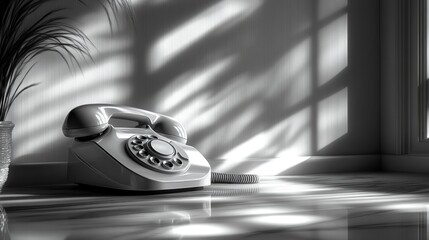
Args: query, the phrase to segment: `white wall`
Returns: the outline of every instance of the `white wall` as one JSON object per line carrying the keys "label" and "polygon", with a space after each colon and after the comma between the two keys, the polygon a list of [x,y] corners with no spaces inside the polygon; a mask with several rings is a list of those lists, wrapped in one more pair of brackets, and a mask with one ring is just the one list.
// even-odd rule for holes
{"label": "white wall", "polygon": [[22,96],[14,105],[9,117],[16,125],[14,132],[14,163],[66,162],[66,148],[72,142],[61,134],[62,121],[69,110],[79,104],[102,102],[129,105],[177,117],[189,132],[189,144],[195,146],[209,159],[228,158],[225,170],[234,169],[249,158],[283,158],[285,162],[305,156],[378,154],[380,150],[379,51],[379,0],[290,0],[274,1],[252,0],[187,0],[175,1],[133,0],[136,18],[134,34],[129,28],[122,28],[111,35],[106,19],[101,10],[95,7],[85,10],[75,7],[71,15],[73,21],[85,31],[99,50],[94,52],[94,62],[83,63],[83,73],[70,73],[56,55],[45,55],[40,58],[38,66],[28,78],[29,82],[43,82]]}

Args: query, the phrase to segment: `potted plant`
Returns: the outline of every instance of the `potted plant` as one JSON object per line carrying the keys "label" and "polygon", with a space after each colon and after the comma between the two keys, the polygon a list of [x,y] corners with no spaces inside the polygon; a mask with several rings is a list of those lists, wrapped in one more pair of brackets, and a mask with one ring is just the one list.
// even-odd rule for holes
{"label": "potted plant", "polygon": [[[90,48],[92,44],[84,32],[69,24],[66,17],[62,16],[66,9],[58,7],[54,7],[49,10],[45,8],[51,0],[1,0],[0,7],[0,126],[0,190],[7,179],[12,149],[12,131],[14,124],[6,119],[8,113],[16,99],[24,92],[38,84],[25,84],[25,80],[36,63],[36,57],[43,53],[50,52],[57,53],[70,69],[74,66],[80,67],[79,58],[91,59]],[[112,30],[112,16],[117,17],[120,10],[125,10],[128,16],[132,19],[131,9],[129,0],[96,0],[103,8],[108,17],[109,23]],[[87,6],[83,0],[76,0],[83,7]]]}

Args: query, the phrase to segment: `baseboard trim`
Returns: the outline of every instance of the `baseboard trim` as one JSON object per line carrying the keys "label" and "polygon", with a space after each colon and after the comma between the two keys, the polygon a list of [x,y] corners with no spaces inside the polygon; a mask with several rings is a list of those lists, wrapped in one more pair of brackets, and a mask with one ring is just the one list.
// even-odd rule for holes
{"label": "baseboard trim", "polygon": [[[357,172],[372,172],[381,170],[381,162],[380,155],[343,155],[339,156],[311,156],[306,160],[276,175],[290,175],[311,174],[334,173]],[[10,168],[8,181],[6,183],[6,187],[38,186],[43,185],[48,185],[65,184],[69,183],[66,178],[67,170],[67,162],[48,162],[46,163],[24,163],[12,164]],[[246,173],[269,161],[279,161],[279,159],[267,158],[261,158],[257,159],[251,159],[245,160],[246,164],[242,164],[238,167],[234,168],[234,172],[239,173]],[[217,171],[221,165],[227,161],[219,159],[210,161],[213,171]],[[288,161],[286,158],[280,160]]]}
{"label": "baseboard trim", "polygon": [[429,173],[429,155],[382,155],[381,158],[382,171],[391,172],[417,173]]}

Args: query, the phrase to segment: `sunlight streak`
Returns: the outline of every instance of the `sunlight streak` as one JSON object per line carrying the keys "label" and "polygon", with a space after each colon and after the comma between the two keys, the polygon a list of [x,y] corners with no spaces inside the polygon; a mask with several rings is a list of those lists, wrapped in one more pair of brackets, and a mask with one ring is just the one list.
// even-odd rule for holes
{"label": "sunlight streak", "polygon": [[236,56],[231,56],[220,60],[206,67],[200,67],[192,71],[186,72],[175,79],[167,86],[158,94],[157,108],[161,112],[166,112],[179,105],[185,100],[194,96],[199,93],[218,77],[219,75],[223,73],[230,68],[236,61]]}
{"label": "sunlight streak", "polygon": [[[426,17],[426,65],[427,68],[426,73],[426,80],[428,80],[429,78],[429,17]],[[426,11],[424,15],[429,16],[429,4],[426,4]],[[429,128],[428,126],[428,130],[429,132]],[[429,136],[428,134],[427,136]],[[429,111],[428,112],[429,114]]]}
{"label": "sunlight streak", "polygon": [[344,69],[348,66],[348,16],[349,15],[345,14],[340,17],[322,29],[321,29],[319,33],[318,58],[318,66],[319,86],[323,85],[330,81]]}
{"label": "sunlight streak", "polygon": [[311,215],[299,215],[295,214],[287,215],[289,214],[284,214],[282,215],[271,215],[259,216],[248,218],[248,220],[254,223],[273,226],[283,226],[287,227],[312,224],[329,220],[329,219],[330,218],[326,217]]}
{"label": "sunlight streak", "polygon": [[249,209],[238,209],[234,206],[232,207],[216,208],[219,210],[223,210],[217,212],[212,215],[212,217],[227,217],[248,216],[269,215],[274,214],[289,213],[298,211],[299,210],[293,208],[275,207],[257,207]]}
{"label": "sunlight streak", "polygon": [[187,126],[187,124],[191,118],[199,114],[200,110],[205,108],[207,102],[209,98],[209,94],[208,93],[204,93],[194,97],[192,102],[188,103],[183,107],[179,109],[174,109],[173,114],[169,114],[175,118],[179,121],[184,124],[185,129],[189,129]]}
{"label": "sunlight streak", "polygon": [[150,73],[156,71],[172,60],[174,58],[200,40],[216,30],[224,28],[226,24],[236,23],[243,20],[252,14],[262,4],[261,0],[256,1],[240,0],[223,0],[210,7],[194,17],[163,36],[152,46],[148,56],[149,69]]}
{"label": "sunlight streak", "polygon": [[[308,126],[309,122],[310,111],[309,107],[306,108],[291,116],[271,127],[265,131],[259,133],[248,140],[238,145],[226,153],[221,156],[222,159],[226,159],[226,161],[219,166],[217,170],[221,172],[229,170],[233,168],[246,161],[249,157],[262,156],[266,153],[262,150],[267,148],[271,145],[280,145],[275,143],[280,136],[286,136],[290,135],[290,129],[301,129],[297,126]],[[306,147],[299,146],[299,143],[294,147],[301,148],[295,153],[305,154],[302,152],[302,149],[306,149]],[[292,141],[295,139],[291,139],[290,145],[293,146],[294,142]],[[290,147],[291,150],[293,147]]]}
{"label": "sunlight streak", "polygon": [[336,13],[336,12],[340,11],[344,9],[348,6],[348,0],[323,0],[323,2],[321,1],[320,0],[318,5],[319,9],[318,16],[319,20],[323,20],[328,17]]}
{"label": "sunlight streak", "polygon": [[[238,136],[242,136],[242,131],[257,119],[266,118],[263,113],[270,110],[261,108],[263,104],[280,104],[285,110],[307,99],[310,95],[311,75],[310,61],[311,57],[311,42],[309,38],[305,38],[283,54],[273,65],[261,73],[254,74],[250,73],[237,73],[234,78],[228,80],[228,85],[222,86],[226,79],[219,79],[222,89],[214,91],[209,87],[203,92],[201,87],[205,86],[210,76],[221,71],[225,68],[230,68],[227,64],[233,64],[237,61],[235,56],[222,59],[195,75],[195,79],[185,81],[186,74],[180,77],[171,84],[164,88],[158,98],[159,106],[163,108],[171,107],[167,113],[176,118],[184,124],[189,136],[199,134],[208,128],[215,126],[214,132],[210,132],[196,143],[196,147],[203,153],[210,153],[215,148],[234,148],[225,144]],[[291,149],[301,154],[309,152],[309,132],[301,129],[307,129],[297,122],[297,127],[288,128],[288,134],[282,140],[280,136],[278,142],[266,149],[266,155],[277,154],[282,151],[289,156]],[[244,125],[238,127],[236,119],[229,120],[223,124],[217,123],[218,119],[225,118],[229,119],[235,114],[240,114],[236,117],[242,119],[249,112],[241,112],[243,107],[255,106],[256,102],[259,107],[256,114],[247,118]],[[190,95],[183,101],[178,95]],[[274,103],[273,100],[278,98],[280,102]],[[228,141],[224,136],[230,136]],[[220,83],[215,82],[216,88]],[[280,146],[289,146],[284,149]],[[175,97],[169,98],[168,94]],[[228,121],[234,121],[230,125]],[[266,79],[270,80],[268,85]],[[203,81],[199,78],[206,79]],[[298,129],[301,133],[296,132]]]}
{"label": "sunlight streak", "polygon": [[230,235],[239,234],[244,232],[236,227],[232,227],[225,224],[208,224],[200,223],[198,224],[192,224],[172,227],[170,231],[167,231],[167,235],[191,237],[212,237]]}
{"label": "sunlight streak", "polygon": [[[199,147],[197,148],[202,152],[209,152],[213,147],[214,139],[222,139],[222,142],[217,143],[219,145],[236,140],[234,139],[247,128],[250,126],[253,121],[258,118],[262,112],[262,105],[252,105],[242,112],[236,115],[234,119],[223,124],[216,124],[218,126],[214,132],[211,132],[205,136],[202,140],[198,142]],[[198,128],[194,126],[191,126],[189,133],[197,132]]]}
{"label": "sunlight streak", "polygon": [[311,59],[311,43],[310,38],[305,38],[293,47],[277,61],[273,67],[267,71],[261,79],[270,79],[271,84],[264,86],[265,97],[271,97],[282,92],[284,106],[289,107],[294,105],[306,98],[310,95],[311,73],[311,69],[310,65]]}
{"label": "sunlight streak", "polygon": [[234,98],[218,98],[218,100],[210,99],[214,104],[208,104],[209,107],[207,107],[203,110],[199,111],[199,114],[189,119],[187,124],[190,134],[200,131],[216,123],[225,116],[226,116],[232,112],[239,106],[245,102],[246,100],[251,98],[251,94],[243,94],[241,98],[240,97]]}
{"label": "sunlight streak", "polygon": [[289,156],[283,156],[280,158],[276,158],[271,160],[248,172],[250,174],[256,174],[261,176],[268,175],[272,176],[273,175],[277,175],[311,158],[308,156],[303,156],[291,155]]}
{"label": "sunlight streak", "polygon": [[318,105],[318,113],[317,132],[318,139],[317,146],[319,151],[344,135],[348,132],[348,88],[345,88],[340,91],[336,93],[321,101]]}
{"label": "sunlight streak", "polygon": [[157,5],[164,4],[172,0],[131,0],[131,5],[132,3],[133,7],[141,7],[139,6],[149,4],[152,5]]}
{"label": "sunlight streak", "polygon": [[[128,57],[119,55],[108,59],[99,63],[99,65],[91,66],[83,70],[82,74],[66,76],[64,79],[57,79],[59,73],[53,72],[49,72],[49,74],[40,74],[30,80],[43,82],[48,85],[43,89],[35,88],[31,95],[23,95],[16,103],[20,112],[11,111],[11,116],[18,127],[14,132],[14,139],[17,144],[14,145],[14,158],[37,152],[40,148],[55,144],[62,139],[66,140],[61,131],[62,122],[69,110],[78,105],[94,102],[106,102],[113,103],[122,102],[128,98],[131,91],[129,84],[124,84],[123,79],[131,73],[133,69],[132,65],[128,64]],[[26,136],[32,136],[30,139]]]}
{"label": "sunlight streak", "polygon": [[135,7],[139,5],[142,5],[148,2],[155,2],[157,1],[149,0],[131,0],[131,5],[132,3],[133,7]]}
{"label": "sunlight streak", "polygon": [[101,55],[105,55],[110,53],[123,52],[131,48],[134,41],[133,37],[129,34],[119,34],[119,31],[127,28],[119,25],[114,24],[112,25],[119,29],[112,29],[118,32],[111,32],[111,27],[109,24],[107,15],[101,7],[98,11],[94,11],[77,19],[78,25],[78,29],[85,33],[91,41],[90,48],[90,53],[93,58]]}
{"label": "sunlight streak", "polygon": [[[25,119],[31,115],[33,119],[28,119],[28,121],[34,121],[34,111],[40,112],[40,108],[54,102],[67,96],[73,96],[78,92],[90,89],[93,94],[96,95],[103,94],[99,87],[103,84],[107,84],[112,82],[116,82],[126,76],[133,71],[132,64],[123,64],[129,62],[128,56],[124,55],[116,55],[116,56],[100,62],[83,70],[83,73],[75,75],[71,74],[67,78],[63,75],[61,80],[56,79],[59,73],[41,74],[31,78],[32,82],[43,82],[44,91],[38,91],[33,93],[30,98],[24,96],[20,101],[21,104],[20,109],[22,113],[21,117]],[[47,83],[47,78],[49,79]]]}
{"label": "sunlight streak", "polygon": [[[14,133],[14,138],[19,144],[14,144],[14,157],[17,158],[26,154],[30,154],[35,152],[41,148],[57,143],[62,140],[66,140],[61,130],[61,126],[68,111],[76,106],[90,102],[121,102],[125,100],[131,92],[129,87],[122,84],[115,85],[107,85],[98,89],[104,93],[101,95],[95,95],[91,91],[80,95],[78,100],[74,99],[70,99],[66,102],[62,101],[58,104],[56,108],[50,108],[44,109],[30,120],[28,119],[18,123],[21,128]],[[32,136],[31,138],[27,138],[28,134]],[[51,126],[58,126],[54,128]]]}
{"label": "sunlight streak", "polygon": [[391,211],[393,210],[397,212],[421,212],[422,210],[426,211],[429,206],[427,203],[423,202],[406,202],[408,203],[403,203],[389,204],[382,206],[381,209]]}
{"label": "sunlight streak", "polygon": [[[197,124],[196,129],[200,123],[196,123],[195,117],[207,119],[209,119],[212,124],[217,119],[230,112],[239,105],[251,98],[257,96],[257,92],[260,88],[256,86],[247,84],[246,91],[243,91],[244,87],[250,80],[248,75],[240,75],[230,81],[230,84],[220,91],[215,94],[210,91],[205,91],[194,97],[191,102],[184,105],[181,108],[172,110],[169,114],[181,121],[189,132],[193,132],[193,125]],[[216,119],[210,118],[214,114],[216,115]],[[262,81],[260,85],[264,84]],[[242,94],[235,94],[238,92]],[[207,124],[203,123],[201,124],[205,125]]]}

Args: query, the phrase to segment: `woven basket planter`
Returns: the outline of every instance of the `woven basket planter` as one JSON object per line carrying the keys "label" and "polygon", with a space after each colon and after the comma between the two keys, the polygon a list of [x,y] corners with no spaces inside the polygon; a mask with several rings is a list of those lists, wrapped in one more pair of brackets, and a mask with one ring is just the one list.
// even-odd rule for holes
{"label": "woven basket planter", "polygon": [[12,131],[15,125],[12,122],[8,121],[0,121],[0,190],[1,190],[8,177],[9,167],[11,161],[12,155]]}

